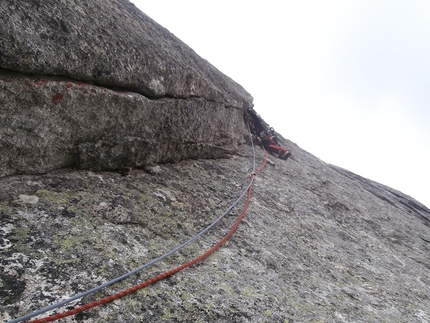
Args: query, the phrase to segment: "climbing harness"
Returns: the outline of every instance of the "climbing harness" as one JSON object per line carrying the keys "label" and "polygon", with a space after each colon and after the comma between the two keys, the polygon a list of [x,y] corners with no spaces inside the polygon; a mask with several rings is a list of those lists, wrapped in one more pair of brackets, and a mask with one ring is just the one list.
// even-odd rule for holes
{"label": "climbing harness", "polygon": [[252,189],[252,185],[255,177],[265,166],[268,159],[268,154],[265,149],[265,159],[259,169],[255,170],[255,148],[252,139],[250,128],[248,122],[248,128],[251,140],[253,151],[253,170],[250,177],[249,183],[238,199],[218,218],[211,224],[192,238],[181,245],[160,257],[122,276],[116,278],[108,282],[90,290],[63,301],[44,308],[27,315],[12,320],[6,323],[18,323],[69,303],[75,300],[96,292],[130,276],[144,269],[149,267],[179,250],[183,248],[198,238],[218,223],[226,214],[230,212],[233,207],[237,205],[242,198],[247,194],[247,199],[240,215],[235,223],[228,233],[216,244],[210,249],[201,255],[190,261],[184,264],[153,277],[139,284],[117,293],[89,303],[83,305],[70,310],[42,318],[24,322],[25,323],[43,323],[55,321],[59,319],[78,314],[97,306],[103,305],[123,297],[174,274],[197,263],[206,258],[224,244],[235,231],[244,217],[249,205]]}
{"label": "climbing harness", "polygon": [[274,127],[271,127],[266,129],[260,133],[259,137],[264,140],[272,140],[277,144],[278,144],[278,140],[275,132],[273,128]]}

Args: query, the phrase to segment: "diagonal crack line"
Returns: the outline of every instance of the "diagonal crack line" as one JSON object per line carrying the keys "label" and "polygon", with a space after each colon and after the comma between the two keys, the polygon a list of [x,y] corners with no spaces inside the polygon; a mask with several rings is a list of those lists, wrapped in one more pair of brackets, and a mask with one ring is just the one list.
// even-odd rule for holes
{"label": "diagonal crack line", "polygon": [[[223,104],[224,103],[208,99],[202,96],[196,96],[192,95],[188,96],[175,96],[171,95],[155,96],[134,87],[129,87],[101,82],[96,82],[88,80],[83,79],[79,79],[64,75],[60,74],[51,74],[35,73],[25,72],[18,69],[11,69],[0,67],[0,75],[2,74],[7,77],[13,77],[17,75],[22,76],[36,78],[34,77],[48,79],[51,81],[57,81],[59,82],[64,81],[77,84],[83,85],[94,86],[120,93],[122,92],[127,93],[131,93],[141,95],[150,100],[162,100],[166,99],[181,100],[186,100],[203,99],[210,103]],[[226,108],[233,108],[237,109],[237,107],[231,106],[226,106]]]}

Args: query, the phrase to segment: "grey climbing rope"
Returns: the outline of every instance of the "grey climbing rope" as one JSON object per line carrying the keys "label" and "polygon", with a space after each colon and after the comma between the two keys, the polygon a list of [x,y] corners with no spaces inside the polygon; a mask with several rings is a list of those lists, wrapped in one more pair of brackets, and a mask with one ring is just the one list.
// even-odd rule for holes
{"label": "grey climbing rope", "polygon": [[[28,314],[5,323],[16,323],[24,321],[53,309],[63,306],[73,301],[99,291],[105,288],[149,267],[162,260],[185,247],[197,239],[208,231],[220,221],[236,206],[249,190],[253,183],[253,177],[242,193],[227,209],[223,214],[203,230],[190,239],[179,246],[159,257],[153,260],[148,263],[112,280],[87,291],[64,300]],[[255,173],[255,149],[250,128],[248,122],[248,130],[250,135],[253,151],[253,166],[252,173]]]}

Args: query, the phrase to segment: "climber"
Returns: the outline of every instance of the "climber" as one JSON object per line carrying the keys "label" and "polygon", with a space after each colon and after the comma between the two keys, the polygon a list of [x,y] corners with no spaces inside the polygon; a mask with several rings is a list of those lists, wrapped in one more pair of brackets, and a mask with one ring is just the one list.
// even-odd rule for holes
{"label": "climber", "polygon": [[268,151],[276,155],[279,159],[287,160],[291,156],[291,152],[285,148],[281,147],[278,143],[276,135],[273,128],[268,126],[255,111],[249,107],[248,112],[251,117],[251,125],[253,129],[253,133],[256,135],[258,140],[263,147]]}

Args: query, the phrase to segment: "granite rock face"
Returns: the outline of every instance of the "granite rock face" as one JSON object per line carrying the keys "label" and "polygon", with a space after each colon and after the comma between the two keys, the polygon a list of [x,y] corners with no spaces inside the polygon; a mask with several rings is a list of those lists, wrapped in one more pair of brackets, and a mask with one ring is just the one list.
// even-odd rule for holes
{"label": "granite rock face", "polygon": [[250,103],[251,97],[242,87],[220,72],[172,34],[148,17],[127,0],[58,1],[54,0],[35,1],[5,0],[0,3],[0,14],[2,18],[2,25],[0,31],[0,67],[28,73],[66,76],[75,80],[91,82],[107,87],[119,87],[151,97],[170,97],[179,98],[202,97],[209,101],[213,101],[238,108],[246,107]]}
{"label": "granite rock face", "polygon": [[97,170],[104,169],[123,169],[148,166],[160,162],[172,162],[187,158],[213,158],[225,156],[233,152],[239,143],[243,142],[243,113],[241,109],[227,108],[222,104],[200,98],[178,99],[167,98],[152,100],[134,92],[120,92],[89,84],[72,81],[68,79],[52,78],[8,72],[0,73],[0,112],[0,147],[2,154],[0,158],[0,175],[41,173],[58,168],[75,165],[81,168]]}
{"label": "granite rock face", "polygon": [[127,1],[116,0],[100,1],[18,1],[9,0],[0,2],[0,15],[2,19],[0,32],[0,176],[22,173],[40,173],[71,165],[93,169],[118,169],[149,166],[159,162],[177,161],[186,158],[216,158],[231,153],[244,138],[243,111],[252,105],[252,98],[242,87],[220,72],[164,28],[157,24]]}
{"label": "granite rock face", "polygon": [[[244,220],[228,242],[206,260],[175,275],[110,304],[86,312],[63,322],[338,322],[428,322],[430,318],[430,210],[418,202],[399,192],[323,162],[290,142],[283,139],[282,144],[292,149],[293,155],[287,162],[270,157],[271,161],[256,178],[250,206]],[[158,257],[186,241],[216,219],[239,195],[246,186],[253,166],[252,149],[249,145],[241,145],[236,156],[226,159],[188,160],[173,164],[163,164],[152,174],[139,170],[133,170],[125,176],[114,172],[96,172],[72,169],[57,170],[44,175],[22,175],[0,179],[1,249],[1,309],[3,321],[26,314],[109,281]],[[69,304],[69,308],[121,291],[155,275],[180,265],[203,253],[218,241],[234,223],[243,205],[243,200],[228,216],[201,238],[173,256],[100,292]],[[263,161],[264,153],[257,148],[257,166]]]}
{"label": "granite rock face", "polygon": [[[247,137],[243,114],[252,103],[250,95],[128,2],[119,0],[61,1],[6,1],[0,3],[0,133],[0,320],[6,322],[90,289],[139,267],[185,242],[219,217],[244,190],[254,167],[253,150]],[[324,162],[279,135],[281,144],[294,153],[287,162],[269,156],[270,163],[257,175],[248,212],[236,232],[221,248],[202,262],[119,300],[66,319],[61,322],[338,322],[430,322],[430,210],[405,194]],[[199,239],[161,262],[109,287],[54,311],[60,312],[123,290],[202,254],[224,236],[241,212],[242,200],[222,221]],[[263,150],[255,147],[257,168],[264,158]]]}

